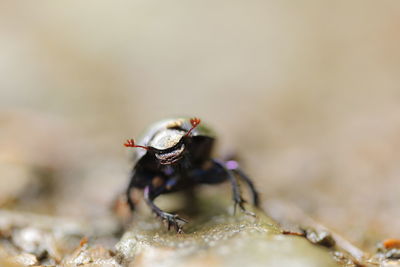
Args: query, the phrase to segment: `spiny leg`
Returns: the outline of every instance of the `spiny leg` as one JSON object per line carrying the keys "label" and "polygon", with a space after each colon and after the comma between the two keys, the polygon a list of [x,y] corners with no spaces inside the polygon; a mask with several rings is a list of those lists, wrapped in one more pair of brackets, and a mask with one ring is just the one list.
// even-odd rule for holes
{"label": "spiny leg", "polygon": [[236,178],[234,174],[230,169],[226,168],[223,164],[216,161],[214,161],[215,163],[216,164],[223,168],[226,173],[227,177],[231,183],[233,195],[234,205],[234,213],[235,215],[236,211],[238,205],[241,210],[241,211],[247,214],[254,216],[255,215],[251,212],[247,211],[244,207],[245,200],[242,198],[239,185]]}
{"label": "spiny leg", "polygon": [[183,233],[182,228],[179,222],[183,223],[187,223],[188,221],[182,218],[175,214],[172,214],[165,212],[155,205],[153,201],[158,196],[163,192],[164,188],[157,188],[156,190],[151,186],[146,186],[144,189],[144,198],[146,202],[146,203],[156,215],[167,222],[168,229],[169,231],[172,225],[178,233]]}
{"label": "spiny leg", "polygon": [[249,188],[252,194],[253,201],[253,205],[257,207],[259,206],[259,195],[255,188],[254,184],[248,176],[242,171],[237,162],[232,160],[233,161],[228,161],[226,164],[227,168],[229,169],[242,179],[245,182]]}

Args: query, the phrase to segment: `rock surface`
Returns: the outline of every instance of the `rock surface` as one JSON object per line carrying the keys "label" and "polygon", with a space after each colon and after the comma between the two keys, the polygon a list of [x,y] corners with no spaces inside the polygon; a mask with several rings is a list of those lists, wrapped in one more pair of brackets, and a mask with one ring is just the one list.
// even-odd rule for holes
{"label": "rock surface", "polygon": [[[227,206],[214,207],[200,212],[201,216],[191,218],[189,223],[184,228],[185,233],[179,235],[173,231],[168,232],[158,219],[138,213],[131,227],[123,236],[120,242],[116,245],[117,255],[125,266],[206,266],[210,267],[215,266],[303,266],[309,267],[314,266],[342,266],[333,259],[329,250],[323,247],[314,245],[306,239],[298,236],[284,235],[278,225],[268,217],[261,210],[253,210],[257,216],[253,217],[240,212],[234,216]],[[203,207],[210,207],[210,205],[199,205]]]}

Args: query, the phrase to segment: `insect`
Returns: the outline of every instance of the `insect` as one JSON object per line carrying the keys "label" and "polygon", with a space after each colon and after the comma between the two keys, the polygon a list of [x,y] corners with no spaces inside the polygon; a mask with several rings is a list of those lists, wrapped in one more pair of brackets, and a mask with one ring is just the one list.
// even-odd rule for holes
{"label": "insect", "polygon": [[254,206],[258,206],[259,202],[258,194],[253,183],[239,167],[236,161],[223,161],[212,158],[211,154],[215,141],[215,135],[210,128],[203,124],[200,125],[200,119],[196,118],[187,119],[183,118],[178,118],[161,121],[151,126],[138,145],[130,138],[124,145],[128,147],[137,148],[131,179],[127,191],[127,201],[131,210],[136,209],[131,197],[131,190],[135,188],[143,190],[144,200],[151,210],[167,224],[169,231],[172,225],[178,233],[182,233],[182,225],[189,222],[175,214],[167,213],[154,204],[154,200],[162,194],[192,188],[200,184],[216,184],[229,180],[232,187],[234,206],[234,213],[238,205],[242,212],[250,213],[244,209],[244,200],[241,195],[237,177],[243,180],[250,189]]}

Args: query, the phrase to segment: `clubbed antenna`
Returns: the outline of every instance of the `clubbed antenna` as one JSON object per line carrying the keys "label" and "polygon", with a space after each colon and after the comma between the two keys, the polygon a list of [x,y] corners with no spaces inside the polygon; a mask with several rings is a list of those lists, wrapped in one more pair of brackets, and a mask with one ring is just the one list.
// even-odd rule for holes
{"label": "clubbed antenna", "polygon": [[191,117],[190,122],[192,126],[188,132],[187,132],[185,136],[186,136],[190,135],[191,131],[199,125],[201,121],[199,118],[192,118]]}
{"label": "clubbed antenna", "polygon": [[138,148],[142,148],[148,150],[149,150],[149,147],[145,146],[135,145],[135,143],[134,139],[128,139],[124,144],[124,146],[129,147]]}

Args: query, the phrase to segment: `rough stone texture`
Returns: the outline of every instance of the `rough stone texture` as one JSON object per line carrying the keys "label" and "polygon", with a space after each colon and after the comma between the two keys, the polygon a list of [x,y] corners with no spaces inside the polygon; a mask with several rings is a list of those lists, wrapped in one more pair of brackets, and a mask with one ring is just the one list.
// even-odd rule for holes
{"label": "rough stone texture", "polygon": [[35,255],[24,253],[19,255],[7,258],[6,261],[10,262],[8,263],[10,264],[15,263],[15,265],[30,266],[34,266],[38,265],[38,261]]}
{"label": "rough stone texture", "polygon": [[[121,257],[122,263],[128,266],[210,266],[299,266],[340,266],[333,258],[328,249],[314,245],[305,238],[294,236],[282,235],[279,226],[262,212],[255,210],[256,218],[242,213],[232,216],[226,205],[212,209],[203,210],[200,217],[191,218],[189,224],[185,225],[183,234],[178,234],[172,231],[168,232],[158,220],[149,216],[138,214],[130,230],[125,233],[121,240],[116,246],[117,256]],[[200,205],[204,207],[211,207],[208,205]]]}
{"label": "rough stone texture", "polygon": [[86,244],[75,250],[73,254],[65,258],[62,263],[62,266],[67,267],[83,266],[88,267],[121,267],[117,260],[110,251],[102,247],[96,246],[98,247],[89,248]]}
{"label": "rough stone texture", "polygon": [[[0,267],[7,266],[28,266],[33,265],[54,266],[60,262],[64,266],[119,266],[114,256],[113,252],[103,246],[111,247],[116,241],[114,234],[117,227],[115,220],[105,217],[97,221],[88,221],[76,220],[58,217],[47,216],[24,212],[17,212],[0,210]],[[85,236],[95,239],[95,244],[91,247],[85,244],[76,248],[80,243],[79,240]]]}

